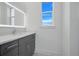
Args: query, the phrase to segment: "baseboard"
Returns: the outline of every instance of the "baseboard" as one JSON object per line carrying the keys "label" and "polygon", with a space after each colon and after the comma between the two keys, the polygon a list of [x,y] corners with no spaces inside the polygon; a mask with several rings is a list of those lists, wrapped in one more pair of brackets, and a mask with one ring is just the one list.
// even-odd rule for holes
{"label": "baseboard", "polygon": [[37,49],[36,48],[35,53],[38,53],[42,55],[40,56],[61,56],[61,54],[57,52],[48,50],[42,49]]}

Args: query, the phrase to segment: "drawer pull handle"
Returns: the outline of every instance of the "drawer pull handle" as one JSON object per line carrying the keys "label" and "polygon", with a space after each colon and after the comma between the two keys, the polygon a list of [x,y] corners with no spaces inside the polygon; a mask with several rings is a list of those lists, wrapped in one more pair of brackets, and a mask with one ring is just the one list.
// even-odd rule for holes
{"label": "drawer pull handle", "polygon": [[12,46],[7,47],[7,50],[12,49],[10,48],[17,47],[19,45],[17,44],[13,44],[15,45],[10,45]]}

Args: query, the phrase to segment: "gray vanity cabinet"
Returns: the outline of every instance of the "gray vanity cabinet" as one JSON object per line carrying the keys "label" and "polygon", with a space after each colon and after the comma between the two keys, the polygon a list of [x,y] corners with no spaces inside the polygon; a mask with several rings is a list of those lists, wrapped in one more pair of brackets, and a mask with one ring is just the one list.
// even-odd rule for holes
{"label": "gray vanity cabinet", "polygon": [[10,42],[8,42],[4,44],[0,45],[0,56],[30,56],[34,54],[35,46],[35,34],[31,34],[31,35],[26,36],[15,40]]}
{"label": "gray vanity cabinet", "polygon": [[9,42],[4,44],[0,46],[0,55],[3,56],[18,56],[18,40],[14,40],[16,41]]}
{"label": "gray vanity cabinet", "polygon": [[31,34],[33,35],[29,35],[20,39],[19,42],[19,56],[30,56],[34,54],[35,46],[35,34]]}

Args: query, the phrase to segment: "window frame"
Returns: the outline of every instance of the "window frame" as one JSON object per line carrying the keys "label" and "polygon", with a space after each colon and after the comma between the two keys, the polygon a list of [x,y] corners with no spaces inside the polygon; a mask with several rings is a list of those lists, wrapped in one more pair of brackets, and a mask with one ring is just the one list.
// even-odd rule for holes
{"label": "window frame", "polygon": [[[52,4],[53,2],[52,7],[53,5],[52,11],[49,12],[52,12],[52,17],[53,15],[52,20],[52,24],[48,25],[44,25],[42,21],[41,20],[42,26],[43,27],[56,27],[56,24],[54,16],[55,14],[55,3],[53,1]],[[42,11],[41,15],[43,13]],[[50,11],[45,11],[48,12]],[[41,3],[41,5],[42,5],[42,4]],[[43,16],[42,15],[42,17],[43,17]],[[42,19],[43,21],[43,18]]]}

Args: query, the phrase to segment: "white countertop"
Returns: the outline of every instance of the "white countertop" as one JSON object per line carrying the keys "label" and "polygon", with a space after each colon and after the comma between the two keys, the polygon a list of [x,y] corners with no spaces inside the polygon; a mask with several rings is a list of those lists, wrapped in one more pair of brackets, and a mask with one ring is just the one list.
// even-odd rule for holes
{"label": "white countertop", "polygon": [[32,32],[28,31],[30,32],[27,32],[23,33],[25,32],[21,33],[13,34],[8,35],[0,36],[0,45],[11,41],[19,39],[19,38],[27,36],[36,32]]}

